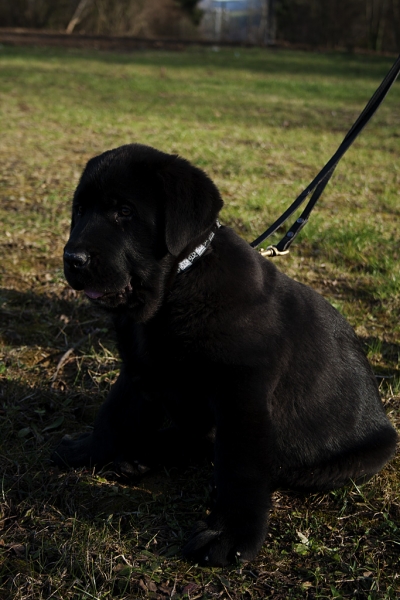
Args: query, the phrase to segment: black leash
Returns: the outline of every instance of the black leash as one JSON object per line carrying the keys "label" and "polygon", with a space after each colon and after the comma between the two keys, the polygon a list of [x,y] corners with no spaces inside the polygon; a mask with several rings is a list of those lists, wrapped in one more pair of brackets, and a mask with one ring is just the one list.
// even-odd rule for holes
{"label": "black leash", "polygon": [[339,161],[374,114],[382,102],[400,72],[400,54],[399,56],[382,82],[371,98],[358,118],[348,132],[338,149],[335,153],[309,185],[297,198],[287,210],[261,235],[254,241],[250,245],[255,248],[274,233],[301,205],[309,194],[313,192],[312,196],[301,215],[290,228],[280,242],[275,246],[269,246],[262,254],[273,257],[282,254],[286,254],[289,250],[290,246],[300,231],[307,222],[311,212],[330,179]]}

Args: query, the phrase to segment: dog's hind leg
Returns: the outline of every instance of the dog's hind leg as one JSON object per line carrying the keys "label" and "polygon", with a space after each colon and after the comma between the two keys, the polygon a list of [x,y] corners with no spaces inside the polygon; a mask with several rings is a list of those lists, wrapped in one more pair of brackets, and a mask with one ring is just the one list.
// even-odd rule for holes
{"label": "dog's hind leg", "polygon": [[339,488],[351,482],[362,483],[367,481],[382,469],[387,462],[392,458],[396,451],[397,435],[393,428],[389,425],[372,434],[351,449],[345,449],[338,455],[322,460],[318,463],[311,466],[293,464],[280,471],[276,478],[280,488],[286,488],[298,491],[323,491]]}

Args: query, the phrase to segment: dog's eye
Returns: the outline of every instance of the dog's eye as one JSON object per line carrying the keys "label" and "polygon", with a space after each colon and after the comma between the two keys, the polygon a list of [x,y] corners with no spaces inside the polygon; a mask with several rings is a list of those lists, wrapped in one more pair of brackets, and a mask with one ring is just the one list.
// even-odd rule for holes
{"label": "dog's eye", "polygon": [[119,210],[119,215],[125,217],[131,216],[132,212],[130,208],[131,207],[126,206],[122,206]]}
{"label": "dog's eye", "polygon": [[76,213],[78,216],[82,216],[83,212],[83,207],[81,205],[77,205],[75,208]]}

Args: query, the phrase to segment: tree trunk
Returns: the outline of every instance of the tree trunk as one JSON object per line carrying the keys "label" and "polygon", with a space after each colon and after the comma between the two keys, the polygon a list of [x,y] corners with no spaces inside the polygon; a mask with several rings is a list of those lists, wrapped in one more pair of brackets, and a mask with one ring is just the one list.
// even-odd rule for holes
{"label": "tree trunk", "polygon": [[75,11],[73,16],[68,25],[66,29],[66,34],[71,34],[73,31],[76,25],[78,24],[85,9],[92,1],[93,0],[80,0],[80,1]]}

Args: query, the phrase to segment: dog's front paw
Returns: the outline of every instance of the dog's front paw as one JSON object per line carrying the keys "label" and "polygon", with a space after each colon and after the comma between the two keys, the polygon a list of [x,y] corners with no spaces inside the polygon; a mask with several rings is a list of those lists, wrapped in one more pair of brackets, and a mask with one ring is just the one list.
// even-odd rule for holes
{"label": "dog's front paw", "polygon": [[134,480],[140,478],[145,474],[151,470],[151,468],[137,461],[130,462],[120,458],[113,461],[113,466],[114,470],[121,476],[125,478],[130,480]]}
{"label": "dog's front paw", "polygon": [[53,452],[51,458],[52,462],[61,467],[75,467],[90,466],[92,462],[91,450],[92,442],[92,434],[88,433],[84,433],[74,438],[69,435],[65,435]]}
{"label": "dog's front paw", "polygon": [[199,521],[196,525],[191,535],[190,539],[183,549],[183,555],[201,565],[216,566],[225,566],[237,562],[247,562],[253,560],[261,547],[265,537],[265,532],[263,527],[255,535],[248,531],[244,531],[242,527],[239,529],[225,525],[220,527],[216,526],[212,526],[203,521]]}

